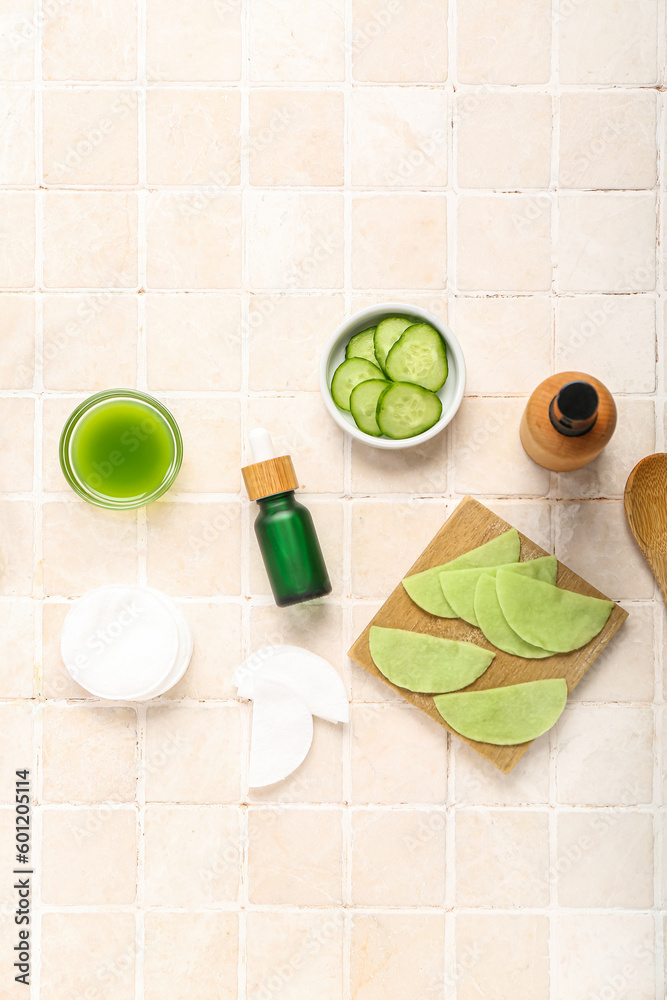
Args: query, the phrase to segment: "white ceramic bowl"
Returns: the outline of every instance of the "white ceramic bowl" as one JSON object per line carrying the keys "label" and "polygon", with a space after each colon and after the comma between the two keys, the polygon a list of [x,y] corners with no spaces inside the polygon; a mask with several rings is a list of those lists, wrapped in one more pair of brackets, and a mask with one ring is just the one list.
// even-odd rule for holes
{"label": "white ceramic bowl", "polygon": [[[342,323],[332,335],[326,345],[321,359],[319,376],[321,393],[328,411],[342,430],[358,440],[374,448],[390,450],[404,449],[422,444],[440,433],[451,421],[459,408],[464,392],[466,371],[464,357],[459,343],[452,331],[439,317],[420,307],[398,302],[388,302],[361,310]],[[448,376],[444,385],[437,393],[442,402],[442,414],[437,423],[421,434],[406,439],[393,439],[368,435],[358,428],[350,412],[342,410],[334,403],[330,389],[333,373],[345,358],[345,348],[351,337],[369,327],[377,325],[382,319],[394,315],[402,315],[431,325],[441,334],[447,346]]]}

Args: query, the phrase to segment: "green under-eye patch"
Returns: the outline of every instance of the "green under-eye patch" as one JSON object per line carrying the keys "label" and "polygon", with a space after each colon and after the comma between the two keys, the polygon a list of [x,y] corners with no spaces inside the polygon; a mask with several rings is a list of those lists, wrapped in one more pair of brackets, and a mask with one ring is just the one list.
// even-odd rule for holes
{"label": "green under-eye patch", "polygon": [[424,610],[436,616],[451,618],[458,617],[445,598],[440,583],[440,572],[484,566],[494,566],[518,561],[520,553],[520,539],[516,529],[510,529],[487,543],[477,547],[449,562],[404,578],[402,583],[407,593],[416,604]]}
{"label": "green under-eye patch", "polygon": [[505,687],[476,691],[437,695],[434,700],[439,713],[454,731],[472,740],[499,745],[516,745],[535,739],[553,726],[562,712],[567,698],[567,685],[565,679],[545,679]]}
{"label": "green under-eye patch", "polygon": [[370,652],[375,665],[386,678],[398,686],[416,692],[429,693],[454,691],[467,686],[483,673],[492,661],[495,654],[472,643],[436,637],[416,632],[371,626],[369,636]]}

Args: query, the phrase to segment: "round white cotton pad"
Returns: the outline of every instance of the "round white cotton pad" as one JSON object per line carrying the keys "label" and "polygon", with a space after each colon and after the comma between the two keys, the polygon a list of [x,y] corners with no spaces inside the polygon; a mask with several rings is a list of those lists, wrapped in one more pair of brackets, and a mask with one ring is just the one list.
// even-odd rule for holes
{"label": "round white cotton pad", "polygon": [[253,700],[256,683],[260,678],[283,683],[304,699],[312,714],[331,722],[349,722],[349,704],[343,681],[333,666],[323,658],[301,647],[288,645],[274,645],[260,649],[245,660],[237,669],[232,680],[237,687],[239,696]]}
{"label": "round white cotton pad", "polygon": [[179,637],[179,647],[177,656],[173,666],[166,679],[159,684],[151,692],[140,698],[133,700],[143,701],[160,696],[172,688],[184,675],[189,665],[193,650],[193,637],[188,621],[180,606],[169,596],[157,591],[152,591],[164,602],[171,612],[177,626]]}
{"label": "round white cotton pad", "polygon": [[139,586],[110,585],[90,592],[75,603],[65,619],[61,639],[61,650],[64,663],[75,681],[98,697],[115,700],[140,700],[150,696],[166,682],[179,662],[181,647],[178,623],[172,609],[159,592]]}
{"label": "round white cotton pad", "polygon": [[249,772],[249,787],[256,788],[271,785],[285,778],[298,768],[309,752],[313,737],[313,721],[311,712],[304,699],[282,683],[258,677],[255,682],[252,715],[251,746]]}

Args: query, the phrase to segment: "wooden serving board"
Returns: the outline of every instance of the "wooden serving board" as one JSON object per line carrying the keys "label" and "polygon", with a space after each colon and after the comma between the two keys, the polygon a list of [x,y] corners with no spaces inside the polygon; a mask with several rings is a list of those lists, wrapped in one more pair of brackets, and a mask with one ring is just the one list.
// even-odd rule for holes
{"label": "wooden serving board", "polygon": [[[473,741],[453,731],[438,713],[431,695],[410,692],[391,683],[379,671],[371,658],[368,638],[371,625],[411,630],[436,636],[474,642],[497,653],[486,672],[464,690],[479,690],[539,679],[561,677],[567,681],[569,692],[575,687],[626,619],[628,613],[616,604],[602,631],[583,648],[542,659],[527,659],[498,650],[487,641],[480,629],[462,620],[435,617],[420,608],[412,601],[400,582],[347,654],[365,670],[391,688],[473,749],[504,773],[509,773],[530,746],[530,742],[512,746],[499,746]],[[468,495],[461,502],[406,575],[410,575],[447,562],[505,532],[512,526]],[[599,598],[605,596],[559,561],[557,584],[563,588]],[[521,561],[549,554],[534,542],[521,534]]]}

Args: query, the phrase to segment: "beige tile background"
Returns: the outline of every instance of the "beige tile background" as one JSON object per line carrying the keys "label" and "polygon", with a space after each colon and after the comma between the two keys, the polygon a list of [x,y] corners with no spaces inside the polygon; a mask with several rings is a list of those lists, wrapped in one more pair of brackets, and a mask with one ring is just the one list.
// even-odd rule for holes
{"label": "beige tile background", "polygon": [[[118,0],[0,1],[0,999],[27,996],[8,971],[14,897],[9,869],[13,834],[12,784],[15,768],[33,768],[36,879],[31,1000],[539,1000],[663,1000],[667,887],[665,616],[653,580],[626,530],[622,507],[624,479],[641,455],[665,448],[666,0]],[[345,659],[345,650],[465,492],[471,492],[623,604],[631,615],[625,628],[579,687],[559,723],[508,776],[499,775]],[[344,440],[318,397],[317,365],[324,342],[346,314],[387,298],[418,303],[447,318],[462,343],[469,367],[466,397],[454,425],[427,446],[390,456]],[[150,706],[109,705],[89,696],[70,679],[59,657],[59,631],[71,600],[93,587],[118,580],[160,586],[181,603],[196,635],[192,665],[178,687]],[[125,515],[88,507],[68,491],[57,463],[58,434],[67,415],[86,394],[115,385],[153,391],[175,412],[184,433],[186,461],[174,491],[148,511]],[[304,765],[281,786],[248,792],[249,707],[235,700],[230,676],[242,656],[271,641],[302,644],[327,657],[341,673],[354,703],[347,729],[316,721],[313,749]],[[320,534],[335,589],[325,601],[281,611],[271,601],[240,479],[247,430],[263,421],[292,455]],[[517,424],[528,393],[550,372],[572,368],[598,375],[617,396],[620,426],[605,454],[580,473],[555,476],[531,464],[518,445]]]}

